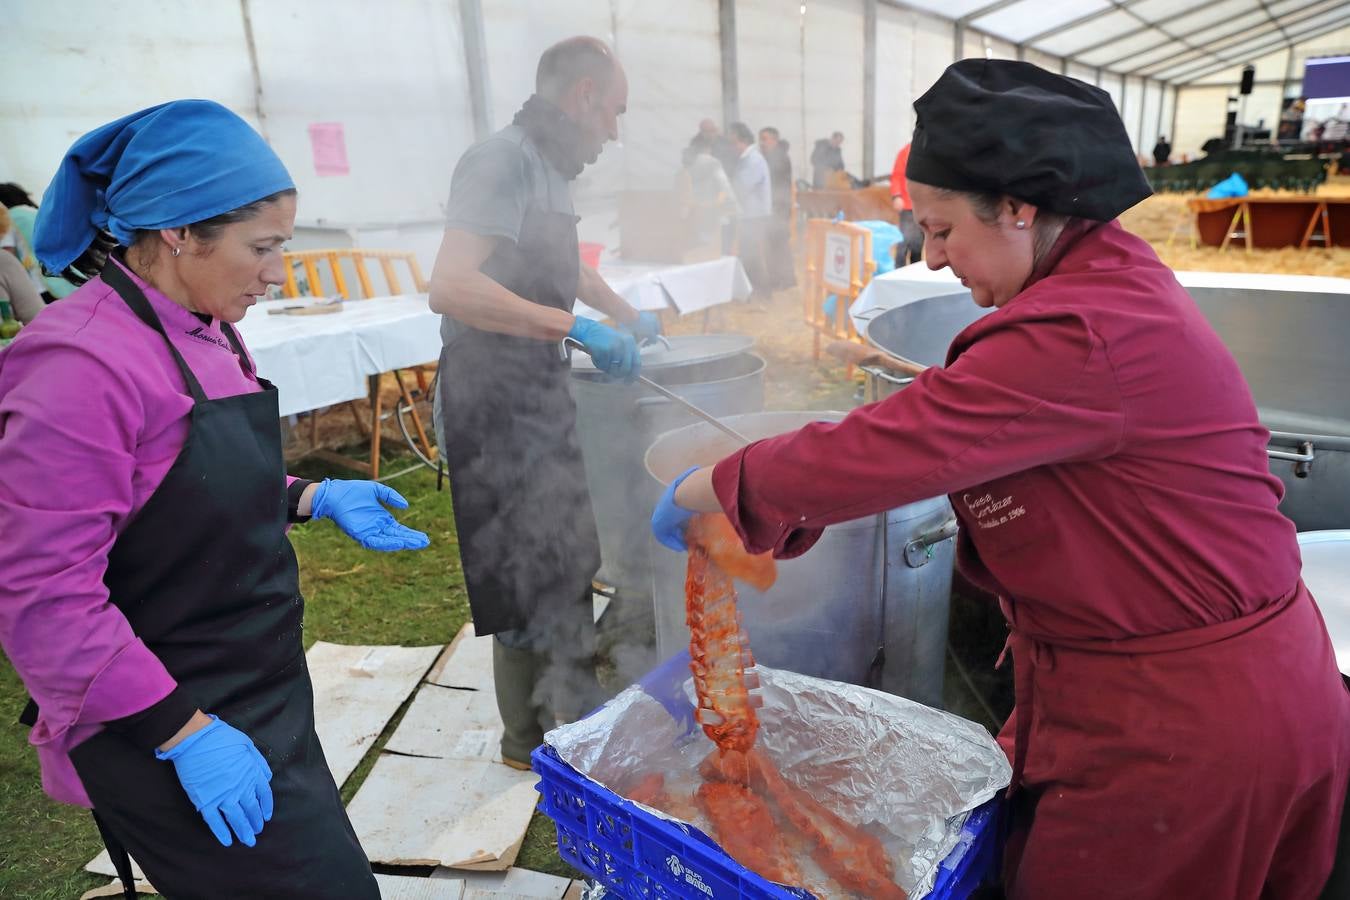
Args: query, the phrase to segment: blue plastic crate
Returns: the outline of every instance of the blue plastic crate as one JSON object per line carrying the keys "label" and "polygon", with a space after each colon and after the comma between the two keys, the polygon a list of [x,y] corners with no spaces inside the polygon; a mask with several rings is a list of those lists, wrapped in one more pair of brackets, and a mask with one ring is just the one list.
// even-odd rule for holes
{"label": "blue plastic crate", "polygon": [[[556,822],[559,855],[569,864],[597,880],[623,900],[648,900],[652,898],[708,898],[712,900],[798,900],[814,896],[799,889],[783,888],[746,869],[722,851],[714,841],[695,828],[677,825],[650,813],[581,774],[562,760],[551,747],[541,746],[532,753],[533,770],[540,775],[541,810]],[[958,845],[941,864],[930,896],[942,900],[960,900],[997,875],[999,867],[1001,799],[995,798],[973,811],[965,823]],[[643,680],[642,687],[693,728],[692,709],[677,690],[687,666],[687,654],[666,661]]]}

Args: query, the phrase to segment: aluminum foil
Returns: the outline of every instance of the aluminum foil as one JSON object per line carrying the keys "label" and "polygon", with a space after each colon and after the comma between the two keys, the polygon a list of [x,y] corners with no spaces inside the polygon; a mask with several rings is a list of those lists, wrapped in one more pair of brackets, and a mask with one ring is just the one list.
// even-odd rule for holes
{"label": "aluminum foil", "polygon": [[[756,747],[775,763],[785,779],[803,788],[844,819],[867,828],[880,839],[894,862],[897,882],[916,899],[930,892],[940,863],[956,846],[967,814],[1008,784],[1012,771],[1003,752],[982,726],[945,712],[875,690],[758,666],[763,701]],[[552,730],[545,739],[571,767],[618,793],[647,773],[662,772],[671,795],[692,792],[701,781],[696,768],[715,746],[689,719],[680,720],[642,689],[634,685],[584,720]],[[685,820],[710,836],[715,834],[699,812]],[[823,872],[805,871],[808,891],[823,883]],[[692,705],[692,679],[684,679],[683,694]]]}

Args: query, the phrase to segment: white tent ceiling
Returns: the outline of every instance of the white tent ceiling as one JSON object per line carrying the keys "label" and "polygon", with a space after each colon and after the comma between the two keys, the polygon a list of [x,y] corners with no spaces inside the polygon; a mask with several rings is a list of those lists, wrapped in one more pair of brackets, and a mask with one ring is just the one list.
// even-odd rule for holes
{"label": "white tent ceiling", "polygon": [[1339,0],[1083,0],[881,0],[889,5],[915,9],[952,19],[964,27],[1012,42],[1024,49],[1070,59],[1094,68],[1181,85],[1198,81],[1211,74],[1350,25],[1350,2]]}

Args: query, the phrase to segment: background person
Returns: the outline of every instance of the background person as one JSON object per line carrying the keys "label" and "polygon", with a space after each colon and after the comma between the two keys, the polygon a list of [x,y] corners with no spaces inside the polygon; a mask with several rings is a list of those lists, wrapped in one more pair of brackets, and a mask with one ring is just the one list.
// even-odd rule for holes
{"label": "background person", "polygon": [[817,140],[813,148],[810,160],[813,172],[813,188],[818,189],[848,189],[849,185],[842,154],[842,146],[844,135],[836,130],[830,137]]}
{"label": "background person", "polygon": [[744,122],[734,122],[727,128],[737,159],[730,179],[736,195],[739,214],[736,224],[736,248],[752,287],[752,300],[766,300],[771,297],[774,285],[768,262],[768,239],[773,220],[772,182],[768,164],[756,143],[754,134]]}
{"label": "background person", "polygon": [[789,144],[781,139],[778,129],[770,126],[759,130],[759,148],[767,163],[770,175],[772,199],[772,217],[766,229],[766,261],[773,290],[788,289],[796,285],[795,268],[791,245],[791,222],[793,214],[793,183]]}
{"label": "background person", "polygon": [[897,155],[889,181],[892,200],[892,206],[898,215],[898,225],[903,236],[903,243],[897,245],[895,262],[897,267],[921,261],[923,249],[923,231],[916,223],[909,194],[905,171],[912,145],[906,142]]}

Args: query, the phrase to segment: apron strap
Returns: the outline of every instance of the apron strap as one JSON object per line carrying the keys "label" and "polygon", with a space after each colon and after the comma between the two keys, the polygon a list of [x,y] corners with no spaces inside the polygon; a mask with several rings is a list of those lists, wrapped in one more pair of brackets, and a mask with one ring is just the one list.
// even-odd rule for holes
{"label": "apron strap", "polygon": [[95,823],[111,859],[113,866],[122,885],[124,899],[129,900],[136,900],[137,894],[130,858],[128,852],[119,840],[109,830],[96,811],[91,811]]}
{"label": "apron strap", "polygon": [[139,318],[164,338],[195,402],[204,403],[208,399],[200,384],[176,347],[169,338],[161,322],[142,291],[123,270],[119,261],[115,256],[109,258],[101,274],[103,281],[113,288]]}

